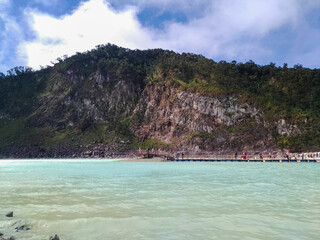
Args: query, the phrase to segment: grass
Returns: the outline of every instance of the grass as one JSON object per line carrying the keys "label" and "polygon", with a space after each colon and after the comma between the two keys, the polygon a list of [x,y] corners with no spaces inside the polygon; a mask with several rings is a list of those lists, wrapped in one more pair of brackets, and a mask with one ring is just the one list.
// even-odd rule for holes
{"label": "grass", "polygon": [[181,86],[183,90],[186,90],[194,92],[198,92],[202,94],[222,94],[225,92],[221,86],[215,81],[213,81],[209,82],[198,78],[194,78],[189,82],[185,82],[181,80],[178,79],[174,79],[174,83],[175,82],[180,86]]}
{"label": "grass", "polygon": [[17,145],[25,144],[34,145],[34,144],[38,145],[42,145],[43,144],[46,137],[50,135],[50,130],[45,128],[32,128],[27,126],[26,124],[26,120],[22,118],[21,119],[13,120],[3,120],[3,118],[0,122],[0,148],[4,146],[12,145],[13,144],[19,146]]}
{"label": "grass", "polygon": [[160,141],[154,139],[150,139],[143,142],[138,141],[138,140],[139,139],[135,138],[132,145],[132,149],[139,149],[137,148],[146,149],[159,148],[163,149],[167,149],[169,148],[171,144]]}
{"label": "grass", "polygon": [[141,148],[145,149],[150,148],[160,148],[164,149],[169,147],[171,145],[166,143],[152,139],[142,142],[141,142],[131,133],[129,129],[131,118],[124,119],[117,123],[92,125],[84,131],[74,128],[69,128],[61,130],[57,130],[52,128],[39,128],[27,127],[26,119],[22,119],[12,120],[0,119],[0,149],[7,146],[37,146],[47,150],[56,148],[65,147],[73,148],[81,145],[94,144],[102,144],[110,146],[117,146],[117,151],[123,151]]}
{"label": "grass", "polygon": [[193,133],[191,136],[191,138],[196,138],[198,137],[204,139],[213,139],[217,136],[216,135],[215,133]]}

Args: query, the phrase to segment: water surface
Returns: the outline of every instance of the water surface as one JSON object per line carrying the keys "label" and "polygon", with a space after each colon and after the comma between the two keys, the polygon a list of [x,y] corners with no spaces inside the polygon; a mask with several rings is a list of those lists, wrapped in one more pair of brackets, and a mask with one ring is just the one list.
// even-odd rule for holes
{"label": "water surface", "polygon": [[[159,239],[163,240],[176,239],[287,239],[320,239],[320,163],[195,163],[153,162],[144,163],[134,162],[117,162],[105,160],[11,161],[0,160],[0,231],[9,236],[13,235],[18,239],[47,239],[56,232],[62,240],[113,239]],[[32,229],[29,231],[15,232],[11,226],[18,220]],[[14,218],[10,219],[2,216],[9,211],[14,211]]]}

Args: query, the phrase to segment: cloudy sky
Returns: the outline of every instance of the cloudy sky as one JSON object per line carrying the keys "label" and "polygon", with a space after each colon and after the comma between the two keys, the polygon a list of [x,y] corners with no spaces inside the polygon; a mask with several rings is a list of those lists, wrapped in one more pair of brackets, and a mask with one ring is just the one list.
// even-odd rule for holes
{"label": "cloudy sky", "polygon": [[82,52],[93,48],[99,44],[111,43],[131,49],[142,49],[161,48],[173,50],[179,52],[189,52],[203,55],[216,61],[221,60],[243,62],[252,60],[259,64],[268,64],[272,62],[281,65],[286,62],[290,67],[298,63],[310,68],[320,68],[320,0],[82,0],[0,0],[0,71],[4,72],[15,66],[30,66],[36,69],[40,66],[50,65],[52,61],[66,54],[70,56],[77,52]]}

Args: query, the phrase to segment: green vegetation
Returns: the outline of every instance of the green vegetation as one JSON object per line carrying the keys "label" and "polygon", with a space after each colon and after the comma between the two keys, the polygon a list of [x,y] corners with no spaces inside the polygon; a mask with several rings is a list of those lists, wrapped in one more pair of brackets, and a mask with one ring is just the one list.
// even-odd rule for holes
{"label": "green vegetation", "polygon": [[133,149],[138,149],[140,147],[142,149],[159,149],[165,150],[169,148],[170,146],[170,144],[153,139],[150,139],[143,142],[140,142],[136,139],[134,140]]}
{"label": "green vegetation", "polygon": [[26,146],[36,144],[40,146],[42,145],[44,138],[50,137],[50,129],[46,128],[31,128],[27,126],[25,119],[20,118],[16,120],[7,120],[1,119],[0,124],[0,151],[5,148],[13,144],[18,148],[20,146]]}
{"label": "green vegetation", "polygon": [[189,138],[190,138],[190,139],[199,137],[200,138],[209,139],[213,139],[217,136],[216,135],[215,133],[192,133]]}
{"label": "green vegetation", "polygon": [[[115,111],[106,117],[108,121],[104,124],[97,124],[91,117],[75,118],[75,123],[73,127],[62,127],[52,124],[53,119],[33,119],[34,115],[44,100],[51,104],[50,99],[77,96],[82,99],[89,99],[96,95],[107,96],[119,81],[129,82],[138,86],[141,90],[147,85],[164,85],[168,87],[174,86],[185,91],[198,92],[202,94],[219,96],[226,95],[237,95],[240,102],[250,102],[263,110],[267,120],[271,123],[270,128],[280,119],[284,119],[289,124],[298,126],[301,133],[293,136],[282,136],[272,133],[278,142],[279,146],[296,150],[310,146],[320,146],[320,69],[308,69],[298,65],[289,69],[285,63],[282,67],[277,67],[274,63],[264,66],[257,65],[252,61],[244,63],[233,62],[229,63],[222,61],[218,63],[198,55],[184,53],[180,54],[160,49],[142,51],[138,50],[130,50],[109,44],[97,46],[94,50],[83,53],[78,53],[70,57],[64,56],[52,67],[48,67],[38,71],[23,67],[17,67],[8,71],[7,74],[0,73],[0,145],[12,143],[35,143],[47,148],[62,144],[71,146],[91,143],[112,144],[119,141],[130,142],[124,148],[167,148],[168,144],[151,139],[140,143],[130,130],[131,119],[129,114],[120,114]],[[97,71],[108,78],[103,84],[103,90],[93,90],[93,84],[91,79]],[[224,129],[230,133],[250,131],[250,122],[245,124]],[[59,99],[59,104],[50,106],[42,112],[49,112],[53,108],[57,108],[63,117],[69,110]],[[212,138],[212,134],[204,133],[195,133],[192,137]],[[139,99],[134,99],[130,103],[133,107]],[[173,101],[169,97],[168,104]],[[274,132],[274,128],[269,131]]]}

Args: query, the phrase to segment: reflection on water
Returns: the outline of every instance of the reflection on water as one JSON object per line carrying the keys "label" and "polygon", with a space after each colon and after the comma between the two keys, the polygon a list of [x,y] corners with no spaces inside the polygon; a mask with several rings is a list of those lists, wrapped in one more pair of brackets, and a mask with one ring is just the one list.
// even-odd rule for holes
{"label": "reflection on water", "polygon": [[[10,161],[0,161],[0,231],[9,236],[13,235],[18,239],[47,239],[56,232],[62,239],[162,239],[310,239],[320,239],[320,189],[319,184],[320,164],[304,163],[289,164],[265,163],[147,163],[77,160],[61,161],[17,161]],[[32,228],[30,231],[15,232],[11,225],[18,221]],[[14,211],[14,218],[10,219],[2,215],[9,211]]]}

